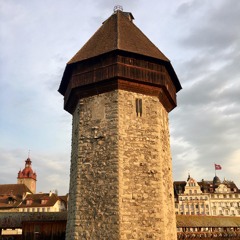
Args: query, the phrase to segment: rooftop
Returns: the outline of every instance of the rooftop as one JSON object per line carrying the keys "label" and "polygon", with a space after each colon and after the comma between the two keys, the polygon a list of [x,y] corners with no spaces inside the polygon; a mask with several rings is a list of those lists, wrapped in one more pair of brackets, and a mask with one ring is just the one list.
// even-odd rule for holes
{"label": "rooftop", "polygon": [[131,13],[125,12],[118,10],[111,15],[102,25],[95,33],[67,64],[69,64],[84,60],[93,57],[115,50],[121,50],[155,58],[160,59],[164,61],[169,61],[167,57],[151,42],[133,22],[133,17]]}

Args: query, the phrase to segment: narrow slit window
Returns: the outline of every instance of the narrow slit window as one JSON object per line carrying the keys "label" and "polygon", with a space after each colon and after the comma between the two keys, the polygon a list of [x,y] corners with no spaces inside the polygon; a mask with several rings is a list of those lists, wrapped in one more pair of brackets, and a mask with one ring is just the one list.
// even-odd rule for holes
{"label": "narrow slit window", "polygon": [[136,101],[136,112],[137,116],[140,116],[141,118],[142,114],[142,99],[137,98]]}

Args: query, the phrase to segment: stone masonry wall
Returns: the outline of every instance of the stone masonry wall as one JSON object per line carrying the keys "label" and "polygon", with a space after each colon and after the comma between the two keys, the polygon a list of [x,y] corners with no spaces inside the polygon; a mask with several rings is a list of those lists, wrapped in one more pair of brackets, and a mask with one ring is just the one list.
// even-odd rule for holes
{"label": "stone masonry wall", "polygon": [[[171,158],[169,140],[168,115],[158,98],[120,90],[110,92],[82,99],[78,104],[73,116],[72,145],[68,215],[66,239],[71,240],[89,239],[94,240],[102,240],[106,239],[117,240],[137,239],[176,240],[176,225],[173,199]],[[136,116],[136,98],[142,99],[142,116]]]}
{"label": "stone masonry wall", "polygon": [[[119,91],[119,189],[120,225],[120,233],[121,239],[142,239],[171,240],[176,239],[176,226],[174,206],[173,195],[171,156],[170,150],[168,120],[168,114],[160,102],[158,98],[130,92],[123,91]],[[136,99],[142,99],[142,116],[137,116],[136,109]]]}
{"label": "stone masonry wall", "polygon": [[86,98],[80,100],[73,116],[72,150],[70,176],[69,203],[66,239],[71,240],[80,240],[89,239],[94,240],[115,239],[119,239],[118,192],[118,118],[117,91]]}

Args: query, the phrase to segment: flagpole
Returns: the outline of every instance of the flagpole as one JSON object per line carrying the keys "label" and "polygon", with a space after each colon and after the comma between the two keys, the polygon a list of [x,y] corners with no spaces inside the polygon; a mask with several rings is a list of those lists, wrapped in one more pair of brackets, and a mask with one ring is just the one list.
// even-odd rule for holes
{"label": "flagpole", "polygon": [[215,174],[216,177],[216,167],[214,162]]}

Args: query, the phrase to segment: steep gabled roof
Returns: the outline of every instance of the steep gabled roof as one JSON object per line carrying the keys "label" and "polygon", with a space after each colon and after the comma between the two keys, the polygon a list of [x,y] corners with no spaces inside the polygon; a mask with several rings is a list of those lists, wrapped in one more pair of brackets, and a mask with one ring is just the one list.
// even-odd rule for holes
{"label": "steep gabled roof", "polygon": [[[51,207],[55,205],[58,200],[61,200],[56,194],[52,193],[53,194],[45,193],[37,193],[39,194],[35,194],[27,195],[25,199],[19,207],[21,208],[28,207]],[[32,200],[31,204],[28,204],[27,202],[28,200]],[[42,200],[46,200],[46,202],[42,203]]]}
{"label": "steep gabled roof", "polygon": [[22,198],[23,194],[25,194],[27,192],[32,193],[28,187],[24,184],[0,184],[0,195],[13,195],[17,197]]}
{"label": "steep gabled roof", "polygon": [[121,50],[138,54],[158,59],[169,62],[168,58],[151,42],[133,22],[132,14],[120,11],[116,11],[113,15],[111,15],[95,33],[87,42],[76,54],[68,63],[69,64],[77,62],[109,52],[116,50]]}
{"label": "steep gabled roof", "polygon": [[68,194],[63,196],[59,196],[57,197],[61,200],[67,210],[68,196]]}
{"label": "steep gabled roof", "polygon": [[32,193],[25,184],[1,184],[0,187],[0,209],[13,208],[18,206],[22,201],[23,196],[27,193]]}

